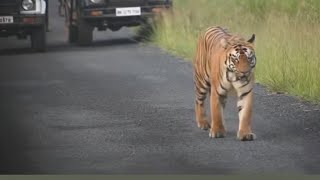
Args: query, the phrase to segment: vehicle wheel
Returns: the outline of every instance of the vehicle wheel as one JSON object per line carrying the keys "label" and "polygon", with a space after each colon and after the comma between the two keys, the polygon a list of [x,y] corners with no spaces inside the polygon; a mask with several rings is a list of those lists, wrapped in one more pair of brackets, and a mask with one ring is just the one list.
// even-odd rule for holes
{"label": "vehicle wheel", "polygon": [[43,26],[34,29],[31,34],[31,45],[32,49],[33,49],[39,52],[45,52],[46,50],[46,25],[41,25]]}
{"label": "vehicle wheel", "polygon": [[77,32],[78,30],[77,37],[78,35],[77,40],[78,45],[83,46],[90,45],[92,43],[93,37],[93,28],[87,21],[83,19],[79,19],[78,24]]}
{"label": "vehicle wheel", "polygon": [[78,28],[76,26],[72,25],[70,25],[68,29],[68,39],[69,43],[75,43],[77,42],[78,34]]}

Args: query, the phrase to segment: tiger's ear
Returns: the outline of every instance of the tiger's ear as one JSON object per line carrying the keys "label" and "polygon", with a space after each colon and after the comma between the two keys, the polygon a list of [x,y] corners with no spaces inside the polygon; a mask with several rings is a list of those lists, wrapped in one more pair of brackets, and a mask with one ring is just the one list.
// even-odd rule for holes
{"label": "tiger's ear", "polygon": [[225,50],[227,48],[228,44],[227,40],[224,38],[223,37],[220,41],[221,48],[222,46]]}
{"label": "tiger's ear", "polygon": [[252,34],[252,37],[247,41],[250,43],[254,43],[255,41],[255,34]]}

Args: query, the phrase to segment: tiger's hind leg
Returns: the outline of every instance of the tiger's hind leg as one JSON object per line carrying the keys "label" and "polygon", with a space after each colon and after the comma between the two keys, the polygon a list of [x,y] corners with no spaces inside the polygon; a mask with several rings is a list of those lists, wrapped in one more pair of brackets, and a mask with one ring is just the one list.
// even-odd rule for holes
{"label": "tiger's hind leg", "polygon": [[203,87],[205,88],[199,87],[202,85],[198,83],[200,82],[196,80],[195,79],[196,92],[195,109],[196,119],[198,127],[203,130],[208,130],[210,127],[210,125],[207,118],[205,110],[205,101],[207,94],[208,90],[208,87]]}
{"label": "tiger's hind leg", "polygon": [[198,127],[203,130],[208,130],[210,127],[210,125],[207,119],[205,111],[204,101],[202,101],[196,100],[195,110],[196,114],[196,118]]}

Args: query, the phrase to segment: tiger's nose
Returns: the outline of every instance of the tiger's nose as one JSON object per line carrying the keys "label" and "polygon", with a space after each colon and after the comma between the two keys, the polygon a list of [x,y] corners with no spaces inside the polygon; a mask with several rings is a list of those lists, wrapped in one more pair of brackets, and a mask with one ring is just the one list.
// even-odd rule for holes
{"label": "tiger's nose", "polygon": [[245,71],[247,72],[241,72],[241,74],[239,74],[243,77],[248,76],[250,75],[250,71]]}

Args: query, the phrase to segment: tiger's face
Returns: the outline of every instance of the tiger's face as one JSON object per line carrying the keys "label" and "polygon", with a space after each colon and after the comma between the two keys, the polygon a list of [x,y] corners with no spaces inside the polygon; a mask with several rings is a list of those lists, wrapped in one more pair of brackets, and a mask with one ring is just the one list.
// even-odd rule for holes
{"label": "tiger's face", "polygon": [[256,59],[255,54],[253,49],[251,49],[248,47],[240,45],[236,45],[230,52],[227,64],[228,69],[233,72],[239,77],[245,77],[249,76],[253,68],[255,67],[256,63]]}
{"label": "tiger's face", "polygon": [[248,42],[244,43],[229,44],[229,47],[227,51],[227,58],[225,63],[229,71],[235,73],[237,77],[241,79],[242,78],[250,76],[250,75],[256,64],[256,59],[255,52],[252,45],[254,40],[254,34],[253,36]]}

